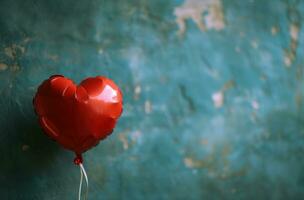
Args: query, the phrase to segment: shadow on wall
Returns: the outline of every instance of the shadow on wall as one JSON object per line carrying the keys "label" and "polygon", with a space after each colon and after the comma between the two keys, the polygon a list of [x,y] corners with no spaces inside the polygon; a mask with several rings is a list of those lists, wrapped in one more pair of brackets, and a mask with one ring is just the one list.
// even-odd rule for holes
{"label": "shadow on wall", "polygon": [[18,101],[14,101],[14,95],[4,94],[2,92],[2,96],[0,100],[0,109],[2,114],[0,122],[1,134],[1,141],[0,152],[1,162],[0,169],[1,173],[0,180],[2,184],[1,188],[4,195],[10,195],[15,193],[19,193],[20,197],[27,193],[29,191],[34,192],[31,183],[40,174],[49,169],[59,150],[59,146],[57,145],[42,133],[42,130],[39,126],[37,118],[34,113],[31,99],[23,99],[23,105],[19,105]]}

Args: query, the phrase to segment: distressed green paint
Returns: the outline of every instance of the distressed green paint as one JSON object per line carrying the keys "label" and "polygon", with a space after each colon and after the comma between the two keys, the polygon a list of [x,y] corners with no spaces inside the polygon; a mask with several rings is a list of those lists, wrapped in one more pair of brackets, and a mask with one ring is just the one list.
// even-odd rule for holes
{"label": "distressed green paint", "polygon": [[[1,161],[0,174],[0,193],[3,199],[76,199],[80,170],[72,163],[74,155],[60,147],[44,135],[39,127],[32,106],[32,98],[38,85],[52,74],[62,74],[79,82],[87,76],[105,75],[115,80],[124,93],[124,113],[113,135],[83,155],[90,182],[90,199],[300,199],[304,197],[304,108],[303,25],[304,2],[292,0],[213,1],[221,3],[222,9],[215,12],[223,14],[223,27],[201,29],[202,24],[189,17],[184,18],[185,30],[181,30],[176,21],[175,8],[183,8],[187,5],[182,1],[150,1],[146,0],[132,1],[123,0],[119,1],[58,1],[11,1],[5,0],[0,3],[0,154]],[[207,20],[211,11],[206,9],[197,16]],[[198,8],[208,1],[201,0],[194,8]]]}

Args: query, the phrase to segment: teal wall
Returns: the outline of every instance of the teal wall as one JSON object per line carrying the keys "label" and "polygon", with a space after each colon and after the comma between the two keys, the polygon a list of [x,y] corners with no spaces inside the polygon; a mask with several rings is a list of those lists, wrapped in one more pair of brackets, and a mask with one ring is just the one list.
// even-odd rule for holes
{"label": "teal wall", "polygon": [[84,164],[87,170],[90,184],[89,199],[271,199],[304,199],[304,189],[304,33],[302,24],[304,16],[304,1],[298,0],[140,0],[93,0],[89,1],[81,0],[1,0],[0,5],[0,188],[1,199],[47,199],[77,199],[79,170],[73,163],[73,153],[63,149],[44,135],[38,124],[32,105],[32,99],[39,84],[53,74],[62,74],[78,82],[89,76],[104,75],[114,80],[121,88],[124,94],[124,112],[113,134],[94,148],[84,154]]}

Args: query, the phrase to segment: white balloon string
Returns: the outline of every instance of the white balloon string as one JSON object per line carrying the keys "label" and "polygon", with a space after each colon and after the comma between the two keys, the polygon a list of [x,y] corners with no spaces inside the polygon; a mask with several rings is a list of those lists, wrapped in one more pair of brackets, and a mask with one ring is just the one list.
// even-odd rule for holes
{"label": "white balloon string", "polygon": [[88,178],[85,170],[82,163],[79,164],[80,168],[80,171],[81,175],[79,189],[78,197],[80,197],[77,199],[81,200],[81,194],[82,186],[83,176],[85,177],[86,187],[86,191],[84,199],[86,200],[88,196],[88,188],[89,190]]}
{"label": "white balloon string", "polygon": [[78,195],[78,200],[81,200],[81,192],[82,188],[83,174],[81,167],[80,168],[80,181]]}

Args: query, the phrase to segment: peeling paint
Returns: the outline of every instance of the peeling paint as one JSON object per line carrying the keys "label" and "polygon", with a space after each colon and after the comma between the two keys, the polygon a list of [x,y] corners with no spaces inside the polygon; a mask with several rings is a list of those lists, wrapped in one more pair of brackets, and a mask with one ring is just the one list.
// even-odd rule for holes
{"label": "peeling paint", "polygon": [[12,45],[8,47],[5,47],[4,50],[5,55],[6,55],[12,59],[15,59],[17,55],[17,52],[20,51],[22,55],[23,54],[25,53],[25,47],[15,44]]}
{"label": "peeling paint", "polygon": [[146,101],[145,102],[145,107],[144,105],[145,111],[146,115],[147,114],[151,113],[152,109],[152,105],[150,101],[148,100]]}
{"label": "peeling paint", "polygon": [[134,99],[137,100],[138,99],[141,92],[141,86],[140,85],[136,85],[134,89]]}
{"label": "peeling paint", "polygon": [[15,48],[18,48],[21,52],[23,55],[25,52],[25,47],[17,45],[16,46]]}
{"label": "peeling paint", "polygon": [[224,102],[224,93],[221,91],[217,91],[219,92],[216,92],[212,94],[212,98],[214,105],[214,107],[218,108],[222,107],[222,106]]}
{"label": "peeling paint", "polygon": [[299,32],[300,30],[298,25],[293,23],[289,26],[289,30],[290,40],[289,49],[287,49],[285,50],[284,59],[284,63],[286,67],[290,67],[293,63],[296,57],[296,51],[298,46],[298,42]]}
{"label": "peeling paint", "polygon": [[259,108],[260,107],[258,102],[254,100],[254,101],[251,102],[251,105],[253,109],[258,110]]}
{"label": "peeling paint", "polygon": [[235,87],[235,82],[232,80],[228,81],[227,81],[220,90],[212,94],[211,98],[212,98],[214,105],[215,108],[219,108],[223,106],[224,102],[225,95],[224,94],[226,91],[234,87]]}
{"label": "peeling paint", "polygon": [[292,40],[297,41],[298,39],[299,31],[299,27],[295,24],[291,24],[290,26],[290,30],[289,30],[290,32],[290,36]]}
{"label": "peeling paint", "polygon": [[7,69],[8,67],[8,65],[4,63],[0,63],[0,71],[3,71]]}
{"label": "peeling paint", "polygon": [[197,26],[202,32],[208,30],[213,29],[218,31],[224,29],[225,25],[224,20],[224,16],[221,1],[219,0],[185,0],[183,4],[179,6],[174,9],[174,14],[176,17],[176,22],[179,28],[179,32],[178,30],[179,35],[183,35],[186,30],[186,20],[191,19],[194,21]]}
{"label": "peeling paint", "polygon": [[14,72],[16,72],[20,70],[20,66],[16,63],[14,63],[14,64],[10,66],[10,69]]}
{"label": "peeling paint", "polygon": [[290,67],[292,63],[293,58],[292,54],[289,54],[291,53],[287,51],[286,53],[285,51],[284,59],[284,63],[286,67]]}
{"label": "peeling paint", "polygon": [[189,157],[185,157],[184,160],[184,165],[189,168],[198,168],[202,167],[202,162],[198,160],[195,160]]}
{"label": "peeling paint", "polygon": [[99,48],[98,50],[98,54],[102,55],[104,52],[103,48]]}
{"label": "peeling paint", "polygon": [[277,35],[278,31],[279,31],[278,27],[274,26],[272,26],[271,29],[271,33],[273,36]]}
{"label": "peeling paint", "polygon": [[13,59],[14,59],[15,55],[15,53],[12,47],[7,47],[5,48],[4,49],[4,53],[9,57]]}
{"label": "peeling paint", "polygon": [[120,141],[121,141],[123,145],[123,149],[126,150],[130,147],[129,146],[128,140],[125,135],[126,134],[120,133],[118,136]]}

